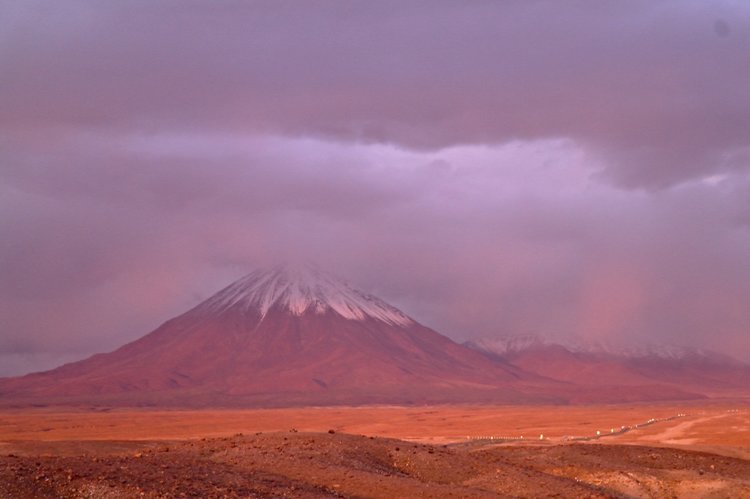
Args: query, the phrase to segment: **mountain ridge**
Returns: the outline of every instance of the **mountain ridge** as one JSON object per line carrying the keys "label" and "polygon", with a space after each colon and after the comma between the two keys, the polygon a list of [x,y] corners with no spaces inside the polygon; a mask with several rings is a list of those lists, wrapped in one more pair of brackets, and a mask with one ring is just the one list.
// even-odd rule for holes
{"label": "mountain ridge", "polygon": [[722,354],[706,350],[658,345],[620,349],[593,344],[556,342],[547,338],[526,335],[517,337],[509,336],[480,341],[466,341],[464,345],[530,373],[561,381],[588,386],[600,384],[639,385],[659,383],[713,396],[733,396],[737,394],[747,395],[747,381],[750,377],[750,365]]}
{"label": "mountain ridge", "polygon": [[559,346],[571,352],[599,355],[609,355],[617,357],[638,358],[660,358],[666,360],[676,360],[690,358],[702,358],[734,364],[749,365],[748,363],[723,353],[708,349],[681,345],[662,343],[650,343],[638,345],[619,345],[611,342],[601,341],[587,341],[580,339],[556,339],[540,335],[524,334],[526,335],[508,335],[489,338],[481,338],[464,341],[463,344],[468,347],[501,355],[508,354],[524,350],[549,346]]}
{"label": "mountain ridge", "polygon": [[417,322],[389,304],[317,269],[277,267],[248,274],[179,316],[169,320],[150,333],[109,353],[104,353],[45,372],[0,380],[0,397],[7,399],[41,399],[138,403],[173,400],[177,404],[239,404],[260,405],[338,403],[348,404],[462,400],[475,402],[490,399],[507,401],[562,400],[531,385],[540,378],[464,347]]}
{"label": "mountain ridge", "polygon": [[[254,406],[469,403],[552,404],[694,399],[705,397],[701,392],[685,389],[677,383],[641,374],[631,379],[613,375],[594,385],[538,367],[538,362],[493,355],[460,344],[424,326],[395,307],[315,267],[274,267],[245,275],[181,315],[167,321],[153,331],[109,353],[100,354],[44,372],[0,380],[0,404],[72,404],[203,407]],[[547,364],[553,366],[568,362],[573,369],[592,366],[568,353]]]}

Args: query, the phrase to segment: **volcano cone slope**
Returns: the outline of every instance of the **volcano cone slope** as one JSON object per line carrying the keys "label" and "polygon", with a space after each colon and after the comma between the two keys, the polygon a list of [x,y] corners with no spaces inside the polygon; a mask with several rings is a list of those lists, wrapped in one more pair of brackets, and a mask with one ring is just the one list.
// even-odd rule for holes
{"label": "volcano cone slope", "polygon": [[151,333],[111,353],[101,354],[45,372],[0,381],[0,393],[5,401],[43,399],[51,403],[65,402],[179,406],[404,403],[450,402],[503,402],[564,401],[549,385],[554,383],[458,344],[420,324],[391,305],[313,267],[278,267],[246,276],[184,314],[166,322]]}

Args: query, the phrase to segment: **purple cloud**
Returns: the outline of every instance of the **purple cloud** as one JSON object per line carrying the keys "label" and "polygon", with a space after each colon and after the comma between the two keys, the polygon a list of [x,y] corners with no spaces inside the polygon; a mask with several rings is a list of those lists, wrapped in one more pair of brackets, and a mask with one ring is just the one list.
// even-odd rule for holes
{"label": "purple cloud", "polygon": [[[205,4],[200,2],[118,3],[79,2],[61,7],[26,2],[4,6],[2,106],[2,130],[38,133],[40,129],[129,129],[147,133],[172,129],[237,131],[389,143],[416,149],[567,137],[603,155],[606,175],[619,184],[632,187],[660,188],[701,176],[747,167],[727,159],[750,145],[749,65],[743,64],[750,39],[750,9],[734,2],[629,3],[626,7],[616,2],[560,4],[549,2],[466,3],[462,2],[336,4],[327,2],[286,3],[268,2]],[[717,35],[716,22],[728,28]]]}
{"label": "purple cloud", "polygon": [[0,200],[0,364],[13,365],[0,375],[51,365],[57,359],[109,349],[145,333],[252,268],[277,259],[311,258],[397,305],[426,324],[457,339],[504,334],[533,333],[635,342],[658,341],[705,346],[750,358],[750,316],[744,307],[750,294],[750,91],[746,47],[750,45],[750,9],[732,2],[630,3],[484,2],[377,3],[281,2],[127,2],[81,2],[58,5],[22,1],[0,5]]}

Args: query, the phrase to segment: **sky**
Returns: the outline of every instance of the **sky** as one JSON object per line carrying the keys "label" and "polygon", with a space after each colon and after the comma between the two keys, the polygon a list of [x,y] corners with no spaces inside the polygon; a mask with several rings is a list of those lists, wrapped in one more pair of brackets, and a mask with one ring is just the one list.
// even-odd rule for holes
{"label": "sky", "polygon": [[45,369],[131,342],[252,270],[280,260],[310,260],[393,304],[417,320],[458,341],[528,334],[622,345],[665,344],[708,348],[750,361],[750,3],[746,1],[377,1],[66,1],[9,0],[0,3],[0,377]]}

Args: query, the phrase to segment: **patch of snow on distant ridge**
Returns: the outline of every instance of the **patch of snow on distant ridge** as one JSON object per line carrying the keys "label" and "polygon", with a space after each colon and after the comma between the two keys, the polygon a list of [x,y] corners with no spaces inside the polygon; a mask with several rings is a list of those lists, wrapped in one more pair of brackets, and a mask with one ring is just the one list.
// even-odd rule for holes
{"label": "patch of snow on distant ridge", "polygon": [[586,341],[578,339],[555,340],[551,338],[539,335],[527,334],[529,335],[504,336],[493,338],[485,338],[466,342],[467,346],[500,355],[507,355],[538,347],[561,346],[571,352],[591,354],[604,354],[635,359],[652,357],[664,359],[678,360],[689,357],[708,357],[717,356],[715,352],[698,348],[664,344],[648,344],[637,346],[620,346],[601,341]]}
{"label": "patch of snow on distant ridge", "polygon": [[256,271],[235,282],[208,300],[205,305],[216,311],[222,311],[237,307],[245,309],[256,308],[264,317],[272,306],[279,306],[298,316],[309,311],[321,314],[328,310],[332,310],[343,317],[352,320],[364,320],[369,317],[394,325],[406,326],[415,322],[397,309],[377,298],[353,288],[346,282],[330,275],[311,265],[302,266],[278,266],[271,269]]}

